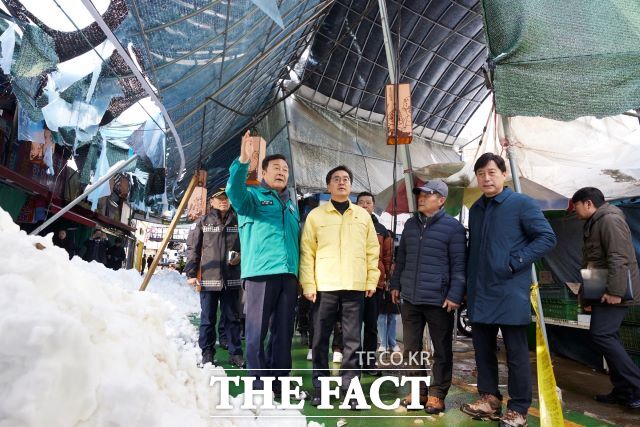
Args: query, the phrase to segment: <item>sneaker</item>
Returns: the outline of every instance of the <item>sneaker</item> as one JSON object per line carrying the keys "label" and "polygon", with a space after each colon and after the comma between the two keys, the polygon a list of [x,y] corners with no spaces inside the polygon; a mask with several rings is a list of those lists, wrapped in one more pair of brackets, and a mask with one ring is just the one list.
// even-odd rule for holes
{"label": "sneaker", "polygon": [[378,353],[383,353],[387,351],[387,349],[383,346],[379,346],[377,350]]}
{"label": "sneaker", "polygon": [[396,344],[392,349],[392,352],[395,353],[399,353],[401,352],[401,348]]}
{"label": "sneaker", "polygon": [[438,398],[439,397],[429,395],[425,407],[425,412],[429,414],[438,414],[445,411],[445,404],[444,399]]}
{"label": "sneaker", "polygon": [[488,394],[482,394],[478,400],[472,403],[462,404],[461,411],[471,416],[475,419],[482,420],[493,420],[495,421],[500,420],[502,413],[502,401],[495,396]]}
{"label": "sneaker", "polygon": [[311,361],[313,357],[312,356],[312,349],[309,349],[306,357],[307,360]]}
{"label": "sneaker", "polygon": [[239,368],[244,368],[245,366],[245,361],[242,355],[232,355],[230,358],[229,363],[233,366]]}
{"label": "sneaker", "polygon": [[527,419],[526,415],[524,415],[510,409],[508,409],[505,413],[500,419],[499,427],[527,427]]}
{"label": "sneaker", "polygon": [[[400,405],[407,408],[412,402],[412,394],[410,393],[402,399],[400,403]],[[422,395],[421,393],[419,400],[421,406],[424,407],[427,403],[428,399],[428,395]],[[416,409],[412,409],[410,410],[414,410]]]}
{"label": "sneaker", "polygon": [[223,340],[219,342],[221,348],[225,350],[228,350],[228,342],[225,340]]}
{"label": "sneaker", "polygon": [[340,364],[338,363],[342,363],[343,357],[343,356],[342,352],[336,351],[334,351],[333,354],[333,363]]}

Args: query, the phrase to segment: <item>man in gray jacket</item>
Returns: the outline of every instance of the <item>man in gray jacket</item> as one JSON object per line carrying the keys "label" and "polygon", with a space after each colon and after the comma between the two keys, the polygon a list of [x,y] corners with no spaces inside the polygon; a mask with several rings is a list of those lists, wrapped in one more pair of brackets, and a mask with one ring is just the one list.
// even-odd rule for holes
{"label": "man in gray jacket", "polygon": [[238,367],[245,366],[242,354],[240,333],[241,329],[238,300],[241,283],[240,276],[240,247],[237,217],[229,202],[224,189],[220,189],[212,197],[212,208],[210,212],[195,222],[187,240],[187,262],[185,270],[189,283],[200,287],[201,319],[199,333],[199,345],[202,351],[202,364],[214,363],[216,335],[216,317],[218,303],[220,300],[221,314],[225,319],[225,327],[228,339],[228,348],[231,364]]}
{"label": "man in gray jacket", "polygon": [[[610,377],[614,389],[608,394],[595,396],[595,400],[606,403],[621,403],[633,409],[640,409],[640,370],[625,350],[618,332],[629,306],[640,304],[640,281],[636,256],[629,227],[621,210],[605,202],[603,193],[598,188],[586,187],[579,190],[573,195],[572,200],[577,217],[586,221],[584,227],[583,268],[608,269],[606,289],[600,300],[583,301],[584,306],[591,305],[592,311],[590,327],[590,335],[593,342],[605,357],[610,370]],[[631,287],[631,299],[623,300]]]}

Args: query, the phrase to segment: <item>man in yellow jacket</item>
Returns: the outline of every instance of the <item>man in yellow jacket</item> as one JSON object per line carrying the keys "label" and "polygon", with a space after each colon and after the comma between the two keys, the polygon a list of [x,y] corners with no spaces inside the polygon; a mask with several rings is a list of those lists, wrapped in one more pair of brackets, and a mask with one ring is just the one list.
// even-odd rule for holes
{"label": "man in yellow jacket", "polygon": [[[300,246],[300,280],[304,296],[313,302],[312,317],[314,331],[312,349],[314,395],[310,404],[316,406],[320,404],[320,384],[319,377],[330,376],[328,365],[328,352],[329,340],[340,306],[344,348],[341,369],[342,381],[341,388],[344,396],[352,379],[358,375],[359,361],[358,353],[361,347],[361,332],[364,301],[375,293],[380,273],[378,268],[379,246],[374,225],[366,210],[350,202],[349,198],[353,176],[352,172],[345,166],[338,166],[327,173],[326,182],[332,201],[312,210],[307,217],[302,234]],[[354,410],[356,404],[355,399],[348,404]]]}

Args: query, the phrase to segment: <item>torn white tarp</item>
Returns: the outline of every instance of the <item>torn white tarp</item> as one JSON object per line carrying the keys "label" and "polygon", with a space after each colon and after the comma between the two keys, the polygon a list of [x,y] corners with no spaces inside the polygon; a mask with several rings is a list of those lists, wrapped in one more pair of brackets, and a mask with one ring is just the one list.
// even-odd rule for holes
{"label": "torn white tarp", "polygon": [[[568,122],[563,122],[540,117],[510,117],[512,136],[509,142],[514,146],[520,175],[567,197],[571,197],[577,189],[587,186],[597,187],[610,199],[640,195],[640,124],[637,118],[621,115],[600,119],[584,117]],[[465,167],[460,173],[446,180],[452,184],[463,181],[472,186],[478,186],[472,169],[476,159],[485,152],[502,153],[506,160],[506,152],[499,140],[504,140],[499,118],[490,120],[485,140],[480,146],[468,147],[464,150]]]}
{"label": "torn white tarp", "polygon": [[7,29],[0,36],[1,53],[2,57],[0,60],[0,66],[2,70],[6,75],[10,75],[11,66],[13,61],[13,56],[15,45],[15,23],[10,23]]}
{"label": "torn white tarp", "polygon": [[[90,183],[92,184],[98,181],[103,176],[109,172],[109,164],[107,156],[106,140],[102,139],[102,148],[100,156],[97,163],[95,172]],[[111,194],[111,189],[109,181],[106,181],[87,196],[87,199],[92,202],[92,210],[96,210],[100,198]]]}

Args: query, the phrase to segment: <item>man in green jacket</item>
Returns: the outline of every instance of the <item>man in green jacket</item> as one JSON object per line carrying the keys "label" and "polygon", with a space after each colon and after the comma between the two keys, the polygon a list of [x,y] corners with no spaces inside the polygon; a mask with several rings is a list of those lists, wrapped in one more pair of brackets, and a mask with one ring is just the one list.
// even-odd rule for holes
{"label": "man in green jacket", "polygon": [[[267,156],[262,163],[262,180],[260,186],[250,187],[246,184],[247,172],[254,149],[252,140],[247,132],[242,140],[240,157],[232,163],[226,192],[238,215],[240,240],[243,253],[241,260],[241,275],[245,291],[247,311],[245,329],[247,364],[249,375],[259,377],[254,384],[254,389],[262,389],[261,376],[287,377],[292,366],[291,349],[294,326],[295,306],[297,298],[297,282],[299,258],[299,239],[300,233],[299,216],[295,201],[291,199],[287,186],[289,172],[286,158],[279,154]],[[280,383],[276,380],[272,388],[278,396],[280,389]],[[270,339],[265,351],[264,342],[268,329],[270,333]]]}

